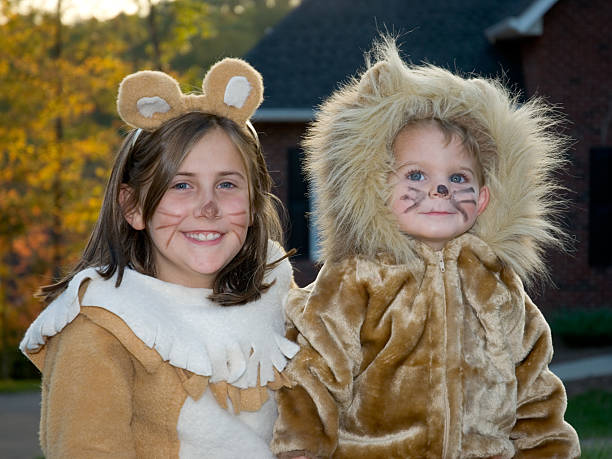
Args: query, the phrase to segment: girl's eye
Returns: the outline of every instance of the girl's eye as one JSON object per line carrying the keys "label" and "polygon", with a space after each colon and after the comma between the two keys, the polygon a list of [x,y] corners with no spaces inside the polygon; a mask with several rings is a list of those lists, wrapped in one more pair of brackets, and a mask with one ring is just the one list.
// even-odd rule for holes
{"label": "girl's eye", "polygon": [[179,182],[181,183],[177,183],[172,186],[173,189],[184,190],[191,188],[189,184],[184,182]]}
{"label": "girl's eye", "polygon": [[409,172],[406,174],[406,178],[412,181],[420,181],[424,180],[424,176],[422,172],[417,170]]}
{"label": "girl's eye", "polygon": [[457,184],[465,183],[467,180],[466,176],[462,174],[452,174],[449,179],[451,183],[459,183]]}
{"label": "girl's eye", "polygon": [[229,182],[223,182],[218,185],[218,188],[225,189],[230,189],[235,188],[235,185],[233,183]]}

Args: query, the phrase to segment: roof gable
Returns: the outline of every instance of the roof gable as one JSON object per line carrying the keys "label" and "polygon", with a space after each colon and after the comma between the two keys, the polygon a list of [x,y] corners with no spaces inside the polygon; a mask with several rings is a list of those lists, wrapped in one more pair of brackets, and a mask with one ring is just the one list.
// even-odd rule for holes
{"label": "roof gable", "polygon": [[404,58],[416,63],[427,62],[464,73],[474,72],[490,76],[507,72],[511,74],[515,69],[511,60],[487,40],[484,30],[506,18],[521,13],[533,0],[491,1],[485,0],[334,0],[303,0],[302,4],[285,18],[252,49],[244,58],[262,73],[265,86],[263,109],[297,109],[301,113],[307,113],[320,103],[340,84],[364,66],[363,53],[371,48],[373,40],[383,32],[398,34]]}

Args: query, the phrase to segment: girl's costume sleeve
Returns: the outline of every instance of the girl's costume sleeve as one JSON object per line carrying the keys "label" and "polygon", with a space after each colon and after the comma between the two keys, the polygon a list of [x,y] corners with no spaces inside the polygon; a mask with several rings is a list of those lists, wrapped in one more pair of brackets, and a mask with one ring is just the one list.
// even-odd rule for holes
{"label": "girl's costume sleeve", "polygon": [[552,356],[552,343],[550,329],[541,313],[525,294],[525,324],[521,348],[520,362],[516,368],[517,388],[517,420],[510,435],[516,448],[515,458],[561,457],[566,458],[580,457],[580,450],[578,437],[574,429],[564,421],[564,415],[567,404],[565,389],[560,379],[547,368]]}
{"label": "girl's costume sleeve", "polygon": [[271,447],[273,452],[281,457],[291,457],[299,452],[309,457],[330,457],[337,446],[338,436],[339,410],[351,403],[353,378],[361,363],[361,353],[359,335],[367,301],[366,291],[356,279],[356,268],[354,259],[335,265],[323,267],[315,283],[306,289],[294,290],[290,296],[287,311],[288,317],[302,333],[298,336],[299,352],[291,361],[286,371],[296,385],[291,388],[283,388],[277,392],[279,416],[276,422]]}
{"label": "girl's costume sleeve", "polygon": [[109,332],[80,314],[57,335],[49,339],[44,362],[40,435],[41,444],[46,458],[134,458],[136,454],[130,423],[132,418],[133,364],[130,355],[120,342]]}

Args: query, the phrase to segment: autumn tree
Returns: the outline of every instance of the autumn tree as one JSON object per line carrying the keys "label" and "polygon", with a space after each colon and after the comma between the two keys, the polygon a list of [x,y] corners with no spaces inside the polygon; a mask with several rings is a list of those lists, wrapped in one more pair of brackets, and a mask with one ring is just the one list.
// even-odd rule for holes
{"label": "autumn tree", "polygon": [[17,1],[2,0],[0,13],[4,19],[0,34],[0,159],[0,306],[3,360],[1,377],[9,373],[7,354],[9,348],[14,349],[24,329],[42,306],[31,296],[39,284],[49,282],[63,271],[64,265],[74,261],[97,215],[109,161],[120,139],[116,128],[104,122],[105,114],[114,111],[114,100],[117,84],[130,68],[116,57],[122,52],[122,43],[87,41],[74,43],[70,38],[71,29],[62,25],[61,5],[54,14],[34,11],[26,15],[16,13]]}
{"label": "autumn tree", "polygon": [[246,52],[269,27],[287,12],[297,0],[157,0],[140,0],[141,11],[134,15],[121,14],[108,21],[88,20],[66,25],[63,20],[64,9],[71,0],[56,0],[54,10],[22,12],[20,0],[0,0],[0,357],[0,378],[8,376],[13,361],[25,361],[17,352],[17,345],[26,327],[43,307],[32,295],[40,285],[50,283],[66,272],[77,260],[98,213],[110,164],[122,138],[123,125],[116,115],[115,100],[118,84],[124,76],[136,70],[161,68],[172,73],[183,85],[186,91],[200,89],[205,69],[224,55],[239,56]]}

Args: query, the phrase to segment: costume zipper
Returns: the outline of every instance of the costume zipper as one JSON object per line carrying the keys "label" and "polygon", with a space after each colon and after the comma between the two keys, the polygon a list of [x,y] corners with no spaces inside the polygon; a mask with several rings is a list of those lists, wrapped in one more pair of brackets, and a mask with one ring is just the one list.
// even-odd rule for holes
{"label": "costume zipper", "polygon": [[445,265],[443,257],[443,253],[442,250],[436,252],[438,256],[439,262],[439,267],[441,272],[444,273],[445,271]]}
{"label": "costume zipper", "polygon": [[[442,309],[443,325],[443,345],[446,356],[445,363],[443,387],[444,411],[444,429],[443,434],[442,457],[446,458],[448,453],[450,412],[450,407],[448,391],[448,384],[446,371],[448,366],[448,340],[447,305],[444,276],[441,276]],[[436,252],[439,260],[439,266],[441,273],[445,273],[445,265],[442,250]]]}

